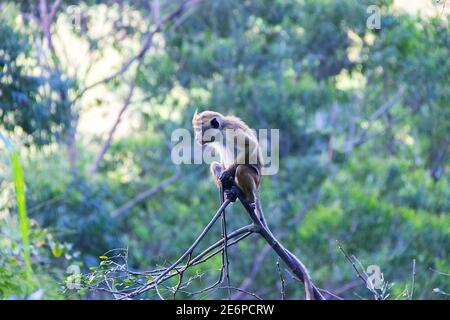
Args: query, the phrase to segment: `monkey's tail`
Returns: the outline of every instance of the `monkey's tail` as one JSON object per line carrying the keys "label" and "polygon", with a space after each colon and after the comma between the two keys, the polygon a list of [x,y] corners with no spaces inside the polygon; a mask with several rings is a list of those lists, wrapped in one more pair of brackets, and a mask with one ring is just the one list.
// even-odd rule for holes
{"label": "monkey's tail", "polygon": [[309,273],[306,268],[300,260],[294,256],[292,252],[287,249],[283,246],[282,246],[284,250],[288,253],[291,259],[295,261],[300,269],[301,273],[302,273],[304,278],[303,281],[305,288],[306,300],[310,300],[314,299],[314,289],[310,278],[309,277]]}
{"label": "monkey's tail", "polygon": [[266,220],[264,216],[264,215],[261,204],[259,197],[258,195],[256,198],[255,196],[255,210],[257,215],[264,227],[268,228]]}
{"label": "monkey's tail", "polygon": [[[279,244],[294,262],[300,270],[304,277],[303,282],[305,287],[306,299],[310,300],[314,298],[314,289],[310,278],[309,277],[309,273],[306,268],[300,260],[290,251],[286,248],[280,243]],[[266,220],[264,216],[259,196],[255,196],[255,209],[256,213],[262,224],[266,229],[269,233],[273,235],[267,224]]]}

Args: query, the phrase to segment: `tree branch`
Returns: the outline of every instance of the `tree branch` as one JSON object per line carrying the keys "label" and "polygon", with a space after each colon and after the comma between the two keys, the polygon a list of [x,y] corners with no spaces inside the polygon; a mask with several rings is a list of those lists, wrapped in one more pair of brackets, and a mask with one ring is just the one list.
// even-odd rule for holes
{"label": "tree branch", "polygon": [[175,182],[181,178],[181,170],[176,173],[168,178],[164,180],[158,185],[150,188],[140,193],[130,200],[112,212],[111,215],[113,217],[117,217],[123,214],[131,208],[137,204],[141,202],[155,194],[169,185]]}
{"label": "tree branch", "polygon": [[251,206],[246,202],[242,193],[235,185],[233,189],[235,193],[246,210],[254,224],[259,228],[259,233],[266,241],[300,281],[304,284],[305,288],[306,298],[313,300],[325,300],[325,299],[318,289],[312,282],[307,270],[301,261],[291,252],[284,247],[271,232],[268,227],[264,226],[259,219]]}
{"label": "tree branch", "polygon": [[403,96],[405,89],[402,87],[397,90],[397,91],[392,98],[387,101],[382,105],[373,113],[367,118],[368,123],[367,127],[355,138],[351,137],[351,141],[349,141],[347,153],[349,153],[356,147],[362,144],[368,140],[369,140],[380,133],[373,134],[369,137],[366,136],[375,121],[391,109],[400,99]]}
{"label": "tree branch", "polygon": [[[186,251],[173,263],[167,267],[157,269],[145,272],[138,272],[130,271],[126,262],[123,265],[112,262],[113,266],[112,270],[107,271],[107,275],[116,272],[125,273],[125,277],[132,275],[138,277],[143,277],[144,282],[139,279],[134,281],[135,286],[128,286],[124,289],[120,290],[110,290],[112,288],[98,287],[98,289],[112,294],[119,299],[129,299],[144,293],[152,289],[157,290],[156,294],[162,299],[164,298],[156,287],[160,285],[171,291],[174,295],[180,290],[189,295],[194,295],[206,292],[218,287],[220,289],[234,290],[257,297],[256,295],[251,293],[244,289],[232,287],[228,283],[224,286],[219,286],[222,284],[225,274],[226,262],[223,255],[224,250],[244,239],[252,233],[259,233],[290,269],[295,277],[304,284],[307,299],[313,300],[314,299],[321,300],[325,299],[319,290],[312,282],[308,272],[301,261],[278,241],[268,228],[259,219],[254,210],[243,198],[242,192],[233,183],[232,190],[235,197],[226,191],[229,196],[223,203],[196,239]],[[224,210],[231,202],[236,200],[236,197],[240,200],[253,222],[254,223],[234,231],[229,234],[223,234],[221,239],[204,250],[194,258],[192,258],[193,253],[208,232],[222,215]],[[183,290],[183,273],[189,268],[204,262],[220,253],[222,253],[222,266],[219,280],[205,289],[192,293]],[[176,276],[180,276],[175,287],[168,287],[163,283],[167,280]],[[100,273],[104,282],[104,274]],[[187,259],[185,264],[180,264]],[[91,280],[93,275],[88,276]],[[187,284],[192,280],[188,279]],[[284,293],[284,287],[282,291]]]}
{"label": "tree branch", "polygon": [[136,61],[138,64],[134,76],[129,88],[128,93],[120,110],[111,128],[101,146],[100,150],[97,154],[94,161],[91,166],[89,171],[92,175],[96,173],[102,160],[110,145],[114,134],[118,126],[122,119],[123,115],[128,108],[132,99],[134,92],[136,79],[138,75],[139,68],[147,51],[149,50],[152,44],[154,35],[161,30],[162,26],[166,23],[185,13],[188,10],[204,1],[205,0],[191,0],[182,2],[175,10],[163,17],[159,18],[159,6],[153,8],[153,14],[157,19],[153,28],[148,32],[144,38],[143,44],[137,54],[131,58],[117,71],[111,75],[96,82],[86,87],[78,93],[73,102],[74,102],[80,98],[89,90],[101,84],[106,83],[125,73]]}
{"label": "tree branch", "polygon": [[91,166],[90,171],[89,169],[90,174],[95,174],[99,167],[100,163],[107,151],[111,143],[114,134],[118,126],[122,119],[123,114],[124,114],[128,107],[132,98],[135,88],[135,84],[138,72],[137,70],[136,73],[131,83],[130,84],[129,89],[127,95],[119,112],[111,128],[101,146],[100,150],[97,154],[94,161]]}
{"label": "tree branch", "polygon": [[136,61],[142,60],[146,53],[151,47],[154,35],[161,30],[166,23],[183,14],[188,10],[200,4],[206,0],[190,0],[186,1],[183,1],[175,10],[159,19],[153,26],[145,35],[140,48],[136,55],[132,57],[123,64],[119,70],[108,76],[93,83],[88,85],[80,91],[77,95],[74,100],[75,101],[79,99],[88,91],[101,84],[106,83],[125,73]]}

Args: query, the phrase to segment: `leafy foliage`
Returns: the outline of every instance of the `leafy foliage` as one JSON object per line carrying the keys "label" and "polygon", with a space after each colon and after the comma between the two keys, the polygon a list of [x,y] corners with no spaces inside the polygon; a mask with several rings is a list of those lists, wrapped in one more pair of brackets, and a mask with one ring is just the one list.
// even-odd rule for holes
{"label": "leafy foliage", "polygon": [[[382,296],[389,299],[408,298],[411,292],[412,260],[416,262],[414,299],[446,298],[450,279],[430,269],[448,273],[450,240],[449,112],[450,36],[446,12],[430,16],[407,13],[397,8],[392,1],[376,1],[382,12],[380,31],[366,27],[368,1],[292,0],[268,1],[208,0],[177,20],[171,21],[153,36],[151,48],[132,65],[110,81],[83,92],[83,88],[112,74],[138,52],[156,15],[148,1],[63,1],[53,24],[56,57],[38,40],[42,30],[24,17],[39,18],[39,10],[30,4],[1,4],[11,15],[0,19],[0,125],[13,140],[32,147],[19,149],[24,173],[28,213],[32,220],[30,246],[35,288],[44,288],[44,297],[63,297],[57,290],[63,283],[67,264],[80,265],[88,280],[84,285],[95,286],[119,260],[133,270],[146,270],[154,266],[165,266],[187,248],[218,207],[218,194],[207,175],[207,166],[184,165],[177,168],[170,162],[171,134],[175,128],[189,128],[194,110],[212,109],[242,117],[252,128],[280,128],[280,170],[277,175],[264,177],[261,191],[264,210],[273,232],[306,263],[316,284],[346,298],[373,298],[336,245],[336,239],[365,267],[379,265],[386,281]],[[0,297],[27,297],[25,275],[16,269],[23,265],[9,160],[0,153],[0,218],[0,264]],[[264,243],[244,240],[230,250],[231,281],[236,286],[250,282],[249,290],[265,298],[279,299],[276,260],[271,253],[264,255]],[[189,271],[189,289],[196,291],[216,281],[221,258],[215,257]],[[95,174],[89,171],[114,117],[123,106],[125,111]],[[143,192],[150,190],[179,171],[182,177],[115,215],[116,210]],[[230,231],[249,222],[244,213],[236,205],[227,211]],[[286,294],[291,299],[303,298],[302,288],[286,274]],[[103,294],[63,290],[66,298],[104,298]],[[161,7],[160,17],[170,12],[181,2],[175,1]],[[133,284],[136,279],[124,278],[114,284],[122,288]],[[194,298],[224,298],[221,290]],[[72,59],[71,50],[88,57],[77,64]],[[204,241],[211,244],[221,233],[215,229]],[[256,273],[252,275],[254,257],[262,257]],[[73,12],[79,12],[81,25],[72,25]],[[60,138],[71,132],[76,144]],[[69,46],[68,60],[59,48]],[[159,298],[155,292],[148,292],[145,298]],[[192,298],[181,291],[175,298]],[[162,295],[170,295],[170,290],[161,287]],[[135,86],[126,105],[130,85]],[[101,26],[95,23],[105,16]]]}
{"label": "leafy foliage", "polygon": [[33,53],[29,36],[1,18],[0,23],[0,119],[1,125],[5,130],[22,133],[25,144],[34,143],[38,145],[47,144],[61,136],[68,121],[69,106],[61,100],[54,97],[57,92],[67,92],[71,81],[64,81],[55,72],[47,75],[37,75],[40,71],[33,58]]}

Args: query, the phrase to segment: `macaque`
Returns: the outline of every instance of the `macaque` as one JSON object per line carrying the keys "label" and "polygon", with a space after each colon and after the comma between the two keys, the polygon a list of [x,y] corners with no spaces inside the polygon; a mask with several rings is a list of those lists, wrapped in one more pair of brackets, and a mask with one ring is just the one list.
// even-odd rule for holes
{"label": "macaque", "polygon": [[192,120],[192,124],[195,132],[195,138],[197,142],[203,145],[208,144],[220,155],[220,163],[215,161],[211,163],[210,170],[213,178],[217,186],[221,188],[221,179],[226,175],[233,177],[236,185],[240,188],[244,195],[246,200],[254,209],[262,224],[266,227],[266,222],[261,208],[259,194],[259,188],[261,180],[261,169],[263,165],[261,152],[256,135],[241,119],[233,116],[225,116],[217,112],[211,111],[204,111],[198,114],[195,114]]}
{"label": "macaque", "polygon": [[[224,176],[228,178],[232,177],[235,183],[242,191],[248,204],[254,209],[257,216],[265,228],[267,232],[271,233],[268,227],[261,208],[259,194],[259,188],[261,180],[261,170],[263,166],[262,156],[259,144],[255,133],[239,118],[232,116],[225,116],[217,112],[211,111],[205,111],[194,115],[192,122],[195,133],[195,138],[198,143],[202,145],[210,145],[220,156],[220,163],[213,161],[210,167],[211,174],[217,186],[222,189],[222,181],[225,181]],[[301,271],[304,276],[303,280],[306,290],[306,298],[309,300],[314,298],[313,288],[307,271],[304,265],[288,250],[279,243],[277,243],[289,256]]]}

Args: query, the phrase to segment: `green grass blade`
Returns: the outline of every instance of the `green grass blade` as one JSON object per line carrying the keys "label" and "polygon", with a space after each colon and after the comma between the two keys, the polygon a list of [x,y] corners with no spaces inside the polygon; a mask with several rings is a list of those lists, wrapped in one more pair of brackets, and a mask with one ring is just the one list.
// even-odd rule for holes
{"label": "green grass blade", "polygon": [[6,147],[11,153],[11,158],[13,169],[13,178],[15,187],[17,207],[19,219],[20,232],[23,246],[23,252],[25,267],[25,273],[29,289],[30,291],[33,285],[32,278],[32,271],[30,254],[29,235],[30,223],[27,215],[25,191],[25,187],[22,169],[19,155],[13,148],[6,137],[0,133],[0,138],[4,143]]}
{"label": "green grass blade", "polygon": [[23,245],[23,249],[26,275],[28,284],[31,286],[31,279],[32,271],[30,255],[29,238],[29,220],[27,215],[26,206],[26,200],[25,195],[23,174],[22,169],[20,164],[19,155],[14,150],[11,155],[12,162],[13,166],[13,173],[16,192],[16,198],[19,217],[20,231]]}

